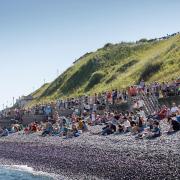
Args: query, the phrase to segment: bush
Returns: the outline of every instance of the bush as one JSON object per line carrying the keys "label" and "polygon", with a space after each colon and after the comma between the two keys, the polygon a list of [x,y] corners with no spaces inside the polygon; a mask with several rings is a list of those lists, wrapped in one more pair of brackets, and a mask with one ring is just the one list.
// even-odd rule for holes
{"label": "bush", "polygon": [[112,47],[114,45],[112,43],[108,43],[106,44],[105,44],[103,48],[106,49]]}
{"label": "bush", "polygon": [[115,74],[114,73],[111,77],[106,80],[107,85],[108,84],[114,80],[116,79],[117,75]]}
{"label": "bush", "polygon": [[137,63],[139,61],[137,60],[133,60],[123,65],[119,68],[118,67],[117,72],[123,73],[124,72],[130,67]]}
{"label": "bush", "polygon": [[97,84],[100,83],[101,79],[106,75],[101,71],[96,71],[98,72],[93,73],[90,78],[89,81],[88,85],[86,86],[85,91],[88,91],[89,90]]}
{"label": "bush", "polygon": [[97,61],[94,59],[92,59],[87,62],[87,63],[83,65],[72,75],[70,77],[66,82],[64,86],[61,89],[64,94],[67,94],[74,91],[74,90],[78,88],[88,81],[92,74],[97,70],[98,66]]}
{"label": "bush", "polygon": [[139,82],[143,79],[145,81],[146,81],[152,77],[153,75],[154,74],[160,70],[163,63],[161,62],[157,62],[155,63],[148,63],[144,66],[143,70],[140,75]]}
{"label": "bush", "polygon": [[138,41],[143,43],[145,42],[147,42],[149,41],[145,38],[143,38]]}

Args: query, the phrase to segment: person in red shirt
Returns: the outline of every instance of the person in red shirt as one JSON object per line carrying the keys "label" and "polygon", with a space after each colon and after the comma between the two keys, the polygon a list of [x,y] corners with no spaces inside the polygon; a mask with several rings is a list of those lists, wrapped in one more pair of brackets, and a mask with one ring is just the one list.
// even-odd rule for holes
{"label": "person in red shirt", "polygon": [[37,125],[34,121],[34,123],[32,123],[30,127],[30,130],[33,134],[33,132],[37,132]]}
{"label": "person in red shirt", "polygon": [[164,104],[162,108],[158,113],[158,119],[162,120],[163,119],[167,117],[168,108],[167,108]]}

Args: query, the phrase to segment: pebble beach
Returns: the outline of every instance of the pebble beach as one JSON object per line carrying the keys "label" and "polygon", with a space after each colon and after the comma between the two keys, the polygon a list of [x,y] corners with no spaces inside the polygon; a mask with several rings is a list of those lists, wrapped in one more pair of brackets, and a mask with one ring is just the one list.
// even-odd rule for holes
{"label": "pebble beach", "polygon": [[[99,132],[103,126],[99,126],[89,127],[89,132],[83,134],[79,137],[75,138],[65,139],[57,136],[51,137],[53,136],[42,137],[37,134],[26,135],[19,133],[13,134],[7,137],[0,139],[0,163],[6,165],[26,165],[35,169],[36,170],[55,174],[54,179],[71,179],[94,180],[98,179],[119,180],[123,179],[132,180],[161,179],[173,180],[180,179],[180,132],[170,135],[163,133],[161,137],[151,140],[137,139],[129,133],[121,135],[110,135],[108,136],[94,135],[94,133]],[[165,123],[161,124],[162,133],[166,131],[167,127]]]}

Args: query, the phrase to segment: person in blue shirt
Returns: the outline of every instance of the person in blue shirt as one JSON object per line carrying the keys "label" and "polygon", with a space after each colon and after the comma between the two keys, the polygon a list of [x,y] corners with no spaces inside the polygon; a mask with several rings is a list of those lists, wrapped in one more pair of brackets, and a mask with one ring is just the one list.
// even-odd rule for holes
{"label": "person in blue shirt", "polygon": [[158,121],[154,121],[153,126],[153,128],[152,128],[150,133],[147,138],[150,139],[152,139],[160,136],[161,134],[161,132],[159,126],[159,122]]}
{"label": "person in blue shirt", "polygon": [[152,136],[153,138],[158,137],[162,134],[161,133],[159,126],[159,122],[155,121],[153,125],[152,134],[153,132]]}

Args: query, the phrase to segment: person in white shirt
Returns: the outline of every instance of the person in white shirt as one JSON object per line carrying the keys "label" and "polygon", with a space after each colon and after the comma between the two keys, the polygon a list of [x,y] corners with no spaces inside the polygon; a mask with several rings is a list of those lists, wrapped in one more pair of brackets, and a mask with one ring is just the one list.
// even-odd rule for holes
{"label": "person in white shirt", "polygon": [[93,104],[93,111],[97,111],[97,105],[95,104]]}
{"label": "person in white shirt", "polygon": [[144,111],[141,107],[140,110],[138,114],[141,116],[139,117],[143,117],[141,118],[146,119],[146,116]]}
{"label": "person in white shirt", "polygon": [[87,102],[84,106],[84,109],[89,112],[90,110],[90,106]]}
{"label": "person in white shirt", "polygon": [[142,108],[144,106],[144,102],[141,98],[139,101],[138,99],[138,108]]}
{"label": "person in white shirt", "polygon": [[126,118],[124,118],[124,124],[123,122],[124,128],[124,132],[130,132],[131,125],[129,120]]}
{"label": "person in white shirt", "polygon": [[178,112],[178,108],[174,102],[172,105],[171,112],[172,114],[176,114]]}
{"label": "person in white shirt", "polygon": [[94,125],[96,120],[96,113],[94,111],[91,115],[91,119],[92,125]]}

